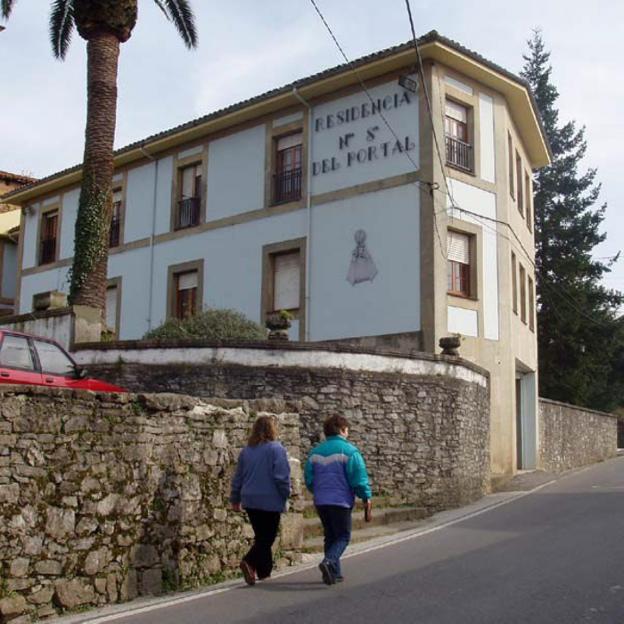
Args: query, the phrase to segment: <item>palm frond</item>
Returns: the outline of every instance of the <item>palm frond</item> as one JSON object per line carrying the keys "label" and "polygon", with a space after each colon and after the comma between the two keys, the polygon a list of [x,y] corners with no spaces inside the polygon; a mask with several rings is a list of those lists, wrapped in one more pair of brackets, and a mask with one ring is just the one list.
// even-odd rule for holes
{"label": "palm frond", "polygon": [[170,20],[169,14],[168,14],[166,9],[163,4],[161,0],[154,0],[155,3],[163,13],[167,19],[168,20]]}
{"label": "palm frond", "polygon": [[72,0],[54,0],[50,17],[49,31],[53,52],[56,58],[64,59],[70,43],[74,24],[73,15],[73,7]]}
{"label": "palm frond", "polygon": [[10,15],[15,2],[15,0],[1,0],[0,9],[1,14],[4,19],[8,19]]}
{"label": "palm frond", "polygon": [[197,44],[197,34],[195,24],[194,15],[188,0],[154,0],[156,3],[171,20],[181,36],[185,44],[189,48],[194,48]]}

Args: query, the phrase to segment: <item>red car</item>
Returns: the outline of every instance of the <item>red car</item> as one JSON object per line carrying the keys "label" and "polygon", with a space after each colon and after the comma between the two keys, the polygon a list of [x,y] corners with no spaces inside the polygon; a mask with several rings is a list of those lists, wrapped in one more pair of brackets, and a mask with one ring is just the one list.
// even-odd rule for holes
{"label": "red car", "polygon": [[65,350],[53,340],[6,330],[0,330],[0,383],[11,384],[26,384],[110,392],[125,392],[124,389],[100,380],[86,377],[84,370],[77,365]]}

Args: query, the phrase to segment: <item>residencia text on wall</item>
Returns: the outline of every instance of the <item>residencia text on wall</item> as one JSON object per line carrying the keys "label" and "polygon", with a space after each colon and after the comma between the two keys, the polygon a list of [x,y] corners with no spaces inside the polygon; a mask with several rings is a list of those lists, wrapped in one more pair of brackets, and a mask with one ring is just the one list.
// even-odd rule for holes
{"label": "residencia text on wall", "polygon": [[[337,154],[312,162],[312,175],[316,176],[338,170],[342,167],[350,167],[360,164],[390,157],[414,150],[416,146],[416,139],[411,136],[394,136],[384,120],[383,113],[417,102],[417,96],[403,90],[375,99],[368,99],[359,104],[314,118],[314,132],[319,133],[338,128],[342,128],[346,131],[338,137]],[[368,118],[372,123],[364,130],[358,132],[350,131],[350,124]],[[366,142],[362,148],[362,137]]]}

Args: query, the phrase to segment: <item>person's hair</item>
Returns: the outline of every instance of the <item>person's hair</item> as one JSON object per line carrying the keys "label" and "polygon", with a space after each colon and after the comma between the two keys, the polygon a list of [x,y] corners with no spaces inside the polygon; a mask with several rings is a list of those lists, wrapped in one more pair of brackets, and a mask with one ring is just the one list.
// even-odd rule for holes
{"label": "person's hair", "polygon": [[323,430],[326,437],[340,435],[343,430],[349,426],[348,420],[344,416],[337,414],[335,414],[330,416],[324,421],[323,426]]}
{"label": "person's hair", "polygon": [[251,434],[248,439],[248,446],[256,446],[263,443],[276,440],[278,436],[278,431],[276,419],[271,416],[259,416],[254,423]]}

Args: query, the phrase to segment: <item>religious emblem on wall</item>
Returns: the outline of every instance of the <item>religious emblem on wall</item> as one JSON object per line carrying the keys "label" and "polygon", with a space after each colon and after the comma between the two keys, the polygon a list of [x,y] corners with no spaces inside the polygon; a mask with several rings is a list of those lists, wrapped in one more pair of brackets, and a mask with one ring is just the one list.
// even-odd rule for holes
{"label": "religious emblem on wall", "polygon": [[363,230],[358,228],[354,235],[356,246],[351,255],[351,261],[346,279],[350,282],[352,286],[365,281],[373,281],[378,271],[370,253],[366,246],[367,233]]}

